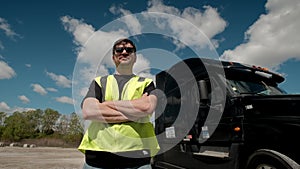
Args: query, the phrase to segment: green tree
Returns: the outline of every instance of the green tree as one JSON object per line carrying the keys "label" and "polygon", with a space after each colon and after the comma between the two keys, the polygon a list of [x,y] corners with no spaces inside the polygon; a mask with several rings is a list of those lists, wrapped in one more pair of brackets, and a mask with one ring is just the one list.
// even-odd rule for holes
{"label": "green tree", "polygon": [[71,117],[69,125],[69,130],[68,132],[73,135],[75,135],[82,134],[84,130],[79,116],[74,112],[71,115]]}
{"label": "green tree", "polygon": [[30,126],[30,130],[32,131],[32,138],[36,137],[39,132],[40,132],[40,128],[42,124],[41,122],[41,118],[43,114],[43,111],[39,109],[35,110],[30,110],[26,112],[24,112],[25,114],[26,119],[28,122]]}
{"label": "green tree", "polygon": [[5,124],[4,123],[7,116],[8,115],[4,112],[0,112],[0,140],[2,137],[5,126]]}
{"label": "green tree", "polygon": [[63,137],[67,143],[71,143],[74,144],[74,143],[78,144],[81,140],[83,136],[83,128],[81,124],[81,121],[79,117],[76,113],[72,112],[74,113],[70,114],[67,127],[67,132]]}
{"label": "green tree", "polygon": [[18,141],[24,138],[30,138],[34,132],[35,132],[30,123],[27,119],[25,113],[15,112],[12,115],[6,118],[4,123],[5,125],[2,136],[2,138],[7,140],[14,141]]}
{"label": "green tree", "polygon": [[44,112],[43,116],[42,117],[42,132],[47,135],[53,134],[54,132],[55,127],[56,129],[56,123],[58,119],[60,116],[59,112],[49,108],[47,108]]}
{"label": "green tree", "polygon": [[66,115],[61,115],[61,116],[58,121],[59,121],[58,126],[58,133],[62,135],[64,135],[68,134],[68,131],[69,121]]}
{"label": "green tree", "polygon": [[4,124],[5,119],[7,116],[8,115],[4,112],[0,112],[0,126],[3,126]]}

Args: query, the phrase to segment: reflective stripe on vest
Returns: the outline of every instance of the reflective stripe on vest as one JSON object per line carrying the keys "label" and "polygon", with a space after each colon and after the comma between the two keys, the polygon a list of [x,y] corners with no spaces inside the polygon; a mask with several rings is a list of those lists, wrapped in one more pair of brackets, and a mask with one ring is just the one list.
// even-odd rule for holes
{"label": "reflective stripe on vest", "polygon": [[[92,122],[86,132],[78,149],[83,152],[86,150],[116,152],[132,151],[146,149],[150,150],[152,156],[158,152],[159,148],[154,131],[153,124],[149,121],[150,117],[146,117],[136,122],[112,123],[108,123]],[[120,100],[131,100],[139,98],[143,95],[144,90],[152,81],[151,79],[134,76],[125,84],[122,90]],[[103,90],[105,87],[104,96],[104,100],[108,101],[112,101],[119,100],[119,88],[116,80],[113,75],[108,75],[104,81],[100,76],[94,79]],[[107,82],[104,84],[100,83],[102,82]]]}

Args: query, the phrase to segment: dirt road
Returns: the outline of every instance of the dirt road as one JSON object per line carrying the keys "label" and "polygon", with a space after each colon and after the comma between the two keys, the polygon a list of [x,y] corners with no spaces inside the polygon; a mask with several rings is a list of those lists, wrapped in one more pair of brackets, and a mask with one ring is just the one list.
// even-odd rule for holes
{"label": "dirt road", "polygon": [[0,169],[81,169],[83,165],[84,161],[84,155],[74,148],[64,148],[42,147],[29,148],[15,147],[0,147]]}

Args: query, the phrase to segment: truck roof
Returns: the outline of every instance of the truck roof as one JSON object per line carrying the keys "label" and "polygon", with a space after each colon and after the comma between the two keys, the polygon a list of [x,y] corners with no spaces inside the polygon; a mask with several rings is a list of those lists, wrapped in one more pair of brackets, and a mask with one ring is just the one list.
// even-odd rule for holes
{"label": "truck roof", "polygon": [[224,69],[225,73],[227,72],[234,71],[240,71],[251,72],[259,74],[268,78],[277,83],[282,83],[285,79],[283,76],[276,72],[268,70],[267,68],[262,67],[254,65],[246,64],[235,62],[206,58],[189,58],[184,60],[183,60],[174,65],[169,69],[167,70],[171,70],[177,67],[180,67],[181,64],[185,63],[195,75],[197,71],[199,73],[199,69],[203,68],[211,67],[216,68],[220,68]]}

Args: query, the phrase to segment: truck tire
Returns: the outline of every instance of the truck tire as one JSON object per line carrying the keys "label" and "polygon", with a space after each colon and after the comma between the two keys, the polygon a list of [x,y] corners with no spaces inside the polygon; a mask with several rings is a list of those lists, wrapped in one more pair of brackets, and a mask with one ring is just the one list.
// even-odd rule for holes
{"label": "truck tire", "polygon": [[284,155],[272,150],[258,150],[252,155],[250,157],[247,163],[246,168],[247,169],[299,169],[299,165],[289,158]]}

